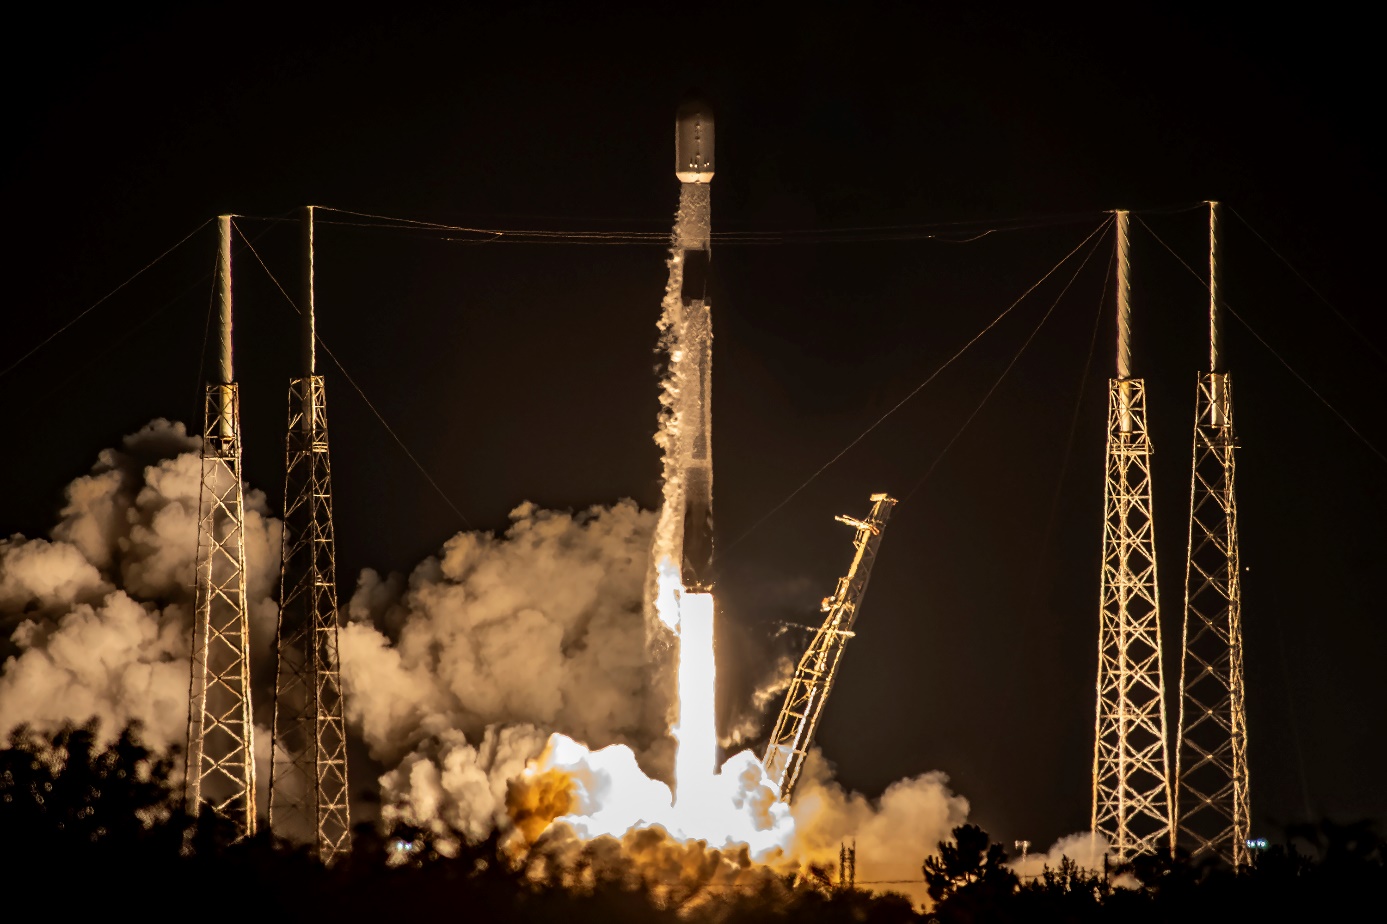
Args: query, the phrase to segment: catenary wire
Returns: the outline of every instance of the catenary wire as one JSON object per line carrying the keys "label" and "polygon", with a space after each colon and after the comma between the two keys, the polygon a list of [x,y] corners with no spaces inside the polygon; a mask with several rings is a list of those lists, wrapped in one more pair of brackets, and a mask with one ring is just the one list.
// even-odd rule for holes
{"label": "catenary wire", "polygon": [[1352,331],[1372,350],[1381,358],[1387,359],[1387,355],[1375,344],[1315,286],[1237,210],[1229,206],[1229,209],[1252,233],[1269,250],[1324,304]]}
{"label": "catenary wire", "polygon": [[[1113,260],[1109,260],[1105,275],[1091,333],[1090,345],[1074,402],[1065,450],[1039,552],[1036,579],[1038,581],[1053,533],[1053,527],[1058,515],[1063,485],[1069,469],[1083,401],[1084,393],[1091,372],[1102,316],[1113,268]],[[1035,590],[1033,585],[1032,597]]]}
{"label": "catenary wire", "polygon": [[[712,241],[723,244],[767,244],[857,242],[926,239],[946,243],[967,243],[1004,231],[1024,230],[1090,220],[1093,213],[1066,213],[995,220],[978,220],[902,225],[865,225],[818,229],[760,230],[713,232]],[[498,229],[443,223],[326,206],[314,206],[322,211],[369,220],[363,221],[319,220],[324,224],[421,233],[460,233],[484,235],[484,240],[445,237],[441,240],[461,243],[540,243],[668,246],[671,234],[666,231]]]}
{"label": "catenary wire", "polygon": [[965,421],[937,455],[920,479],[900,500],[907,500],[919,490],[934,472],[939,464],[981,411],[1041,330],[1072,285],[1092,257],[1102,239],[1098,238],[1035,327]]}
{"label": "catenary wire", "polygon": [[[1364,436],[1352,422],[1330,402],[1276,350],[1269,343],[1262,335],[1225,300],[1220,298],[1219,303],[1225,309],[1236,319],[1280,362],[1282,366],[1329,410],[1371,451],[1386,463],[1387,455]],[[1137,220],[1195,279],[1199,280],[1205,291],[1209,290],[1209,283],[1197,272],[1138,216]]]}
{"label": "catenary wire", "polygon": [[1111,222],[1112,218],[1108,216],[1101,222],[1079,243],[957,351],[947,359],[926,378],[795,488],[790,493],[727,545],[723,552],[731,550],[784,507],[825,471],[845,455],[883,422],[914,397],[999,323],[1028,296],[1071,258]]}
{"label": "catenary wire", "polygon": [[[1075,394],[1066,443],[1041,541],[1038,546],[1027,597],[1028,605],[1035,601],[1045,569],[1045,565],[1059,512],[1063,488],[1069,468],[1085,392],[1092,367],[1102,317],[1116,257],[1115,252],[1107,263],[1093,322],[1088,352]],[[1026,650],[1029,635],[1035,624],[1035,619],[1020,619],[1015,631],[1014,648],[1020,651]],[[988,760],[995,759],[999,744],[994,740],[986,755]]]}
{"label": "catenary wire", "polygon": [[56,330],[0,372],[0,377],[7,375],[53,340],[69,329],[144,273],[180,247],[212,220],[208,219],[201,223],[171,246],[117,286]]}
{"label": "catenary wire", "polygon": [[[322,337],[315,332],[315,339],[388,433],[437,493],[459,518],[468,529],[472,529],[472,524],[422,464],[384,417],[360,386],[345,368],[341,361],[325,342]],[[236,230],[273,283],[296,313],[302,314],[301,310],[277,279],[238,226]]]}

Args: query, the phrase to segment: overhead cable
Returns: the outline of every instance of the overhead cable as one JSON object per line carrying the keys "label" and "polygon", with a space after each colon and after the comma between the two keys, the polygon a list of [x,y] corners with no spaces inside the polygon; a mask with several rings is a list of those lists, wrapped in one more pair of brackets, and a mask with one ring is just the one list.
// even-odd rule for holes
{"label": "overhead cable", "polygon": [[[1277,351],[1270,344],[1260,333],[1225,300],[1220,298],[1218,303],[1245,327],[1281,364],[1298,381],[1332,413],[1371,451],[1381,459],[1387,463],[1387,456],[1376,446],[1341,412],[1326,398]],[[1205,290],[1209,290],[1209,283],[1198,273],[1145,222],[1138,217],[1138,222],[1198,281]]]}
{"label": "overhead cable", "polygon": [[[1001,232],[1026,230],[1091,220],[1094,214],[1086,212],[999,219],[941,222],[925,224],[865,225],[804,229],[721,231],[712,233],[712,241],[724,245],[771,245],[858,242],[928,240],[943,243],[970,243]],[[416,233],[447,242],[470,244],[497,243],[540,243],[577,245],[668,246],[670,239],[668,231],[522,229],[487,228],[391,216],[327,206],[314,206],[319,210],[362,220],[350,221],[321,218],[319,224]],[[454,234],[476,235],[465,238],[447,236]]]}
{"label": "overhead cable", "polygon": [[[319,334],[315,334],[315,339],[387,432],[437,493],[468,529],[472,529],[472,524],[417,458],[381,413]],[[302,311],[280,283],[238,226],[236,229],[261,266],[294,311],[301,315]]]}
{"label": "overhead cable", "polygon": [[213,220],[208,218],[171,246],[90,306],[82,311],[0,372],[0,377],[5,376],[82,319],[178,248]]}
{"label": "overhead cable", "polygon": [[1308,280],[1296,267],[1235,209],[1230,206],[1228,208],[1248,229],[1263,244],[1325,305],[1374,352],[1381,358],[1387,359],[1387,355],[1376,344]]}
{"label": "overhead cable", "polygon": [[1091,258],[1101,240],[1100,237],[1094,244],[1035,327],[972,412],[938,454],[916,484],[900,500],[907,500],[923,486],[945,456],[984,407],[1032,342]]}
{"label": "overhead cable", "polygon": [[766,513],[726,546],[724,551],[729,551],[737,545],[784,507],[820,475],[840,459],[900,408],[914,397],[999,323],[1026,298],[1112,222],[1111,216],[1106,216],[1087,236],[966,343],[932,372],[920,383],[815,471]]}

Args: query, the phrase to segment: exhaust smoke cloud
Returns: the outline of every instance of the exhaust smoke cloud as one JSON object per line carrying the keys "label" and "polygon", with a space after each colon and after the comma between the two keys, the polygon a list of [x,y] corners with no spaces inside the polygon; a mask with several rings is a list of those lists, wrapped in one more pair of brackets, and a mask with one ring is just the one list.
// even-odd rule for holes
{"label": "exhaust smoke cloud", "polygon": [[[445,850],[449,840],[480,841],[498,830],[546,852],[552,863],[607,863],[622,876],[671,877],[687,889],[836,864],[840,843],[856,839],[859,879],[914,879],[924,857],[969,811],[939,772],[901,780],[876,800],[843,790],[817,753],[811,757],[793,807],[777,801],[754,755],[743,751],[704,771],[701,811],[682,816],[674,809],[676,662],[647,648],[647,580],[658,515],[622,501],[573,513],[519,505],[505,534],[460,533],[406,576],[362,572],[347,609],[340,650],[350,729],[379,763],[383,823],[403,822],[431,831]],[[180,424],[160,420],[100,454],[91,472],[73,481],[50,537],[0,539],[0,736],[23,722],[43,731],[97,717],[108,739],[129,721],[141,722],[150,746],[165,752],[185,743],[199,471],[197,443]],[[256,703],[263,726],[270,699],[280,529],[260,491],[248,490],[246,542]],[[1080,835],[1056,847],[1085,861]],[[714,640],[709,634],[699,651],[711,673]],[[261,727],[257,760],[267,761],[270,735]]]}

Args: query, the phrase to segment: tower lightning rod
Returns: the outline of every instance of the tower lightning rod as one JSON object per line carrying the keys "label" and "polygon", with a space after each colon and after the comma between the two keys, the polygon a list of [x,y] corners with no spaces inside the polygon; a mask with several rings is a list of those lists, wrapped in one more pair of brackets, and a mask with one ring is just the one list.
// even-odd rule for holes
{"label": "tower lightning rod", "polygon": [[1117,306],[1117,330],[1116,369],[1119,382],[1119,423],[1121,432],[1125,434],[1131,433],[1133,426],[1132,416],[1131,355],[1131,302],[1130,297],[1129,210],[1116,210],[1117,286],[1116,290]]}
{"label": "tower lightning rod", "polygon": [[1116,210],[1117,250],[1117,344],[1116,361],[1118,378],[1123,380],[1131,378],[1131,324],[1129,234],[1129,210]]}
{"label": "tower lightning rod", "polygon": [[[231,215],[218,216],[219,239],[217,285],[219,308],[220,385],[231,385],[234,381],[232,337],[231,238]],[[232,436],[233,429],[229,402],[223,402],[219,419],[219,435],[225,439]]]}
{"label": "tower lightning rod", "polygon": [[302,243],[303,287],[301,302],[302,340],[302,371],[305,376],[313,376],[316,372],[315,312],[314,301],[314,230],[313,217],[314,207],[310,205],[304,208],[301,239]]}
{"label": "tower lightning rod", "polygon": [[1219,245],[1218,226],[1220,215],[1220,204],[1216,201],[1209,201],[1209,289],[1210,297],[1209,310],[1210,332],[1210,372],[1220,374],[1227,371],[1224,367],[1222,337],[1222,314],[1219,304]]}

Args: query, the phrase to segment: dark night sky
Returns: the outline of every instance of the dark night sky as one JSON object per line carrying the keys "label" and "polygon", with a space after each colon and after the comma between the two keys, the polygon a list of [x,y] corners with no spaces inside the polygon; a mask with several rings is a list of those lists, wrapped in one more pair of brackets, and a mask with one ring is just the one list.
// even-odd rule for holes
{"label": "dark night sky", "polygon": [[[489,227],[667,230],[677,201],[669,125],[679,95],[697,85],[713,99],[718,119],[717,230],[803,230],[1075,215],[1079,218],[965,244],[920,240],[719,247],[715,252],[715,424],[725,715],[787,639],[772,639],[775,620],[809,621],[847,562],[850,533],[831,516],[866,513],[869,492],[909,493],[891,526],[819,740],[845,783],[873,795],[899,776],[944,769],[994,835],[1047,842],[1088,825],[1106,376],[1112,374],[1112,305],[1106,301],[1092,372],[1082,376],[1111,242],[1105,243],[1009,376],[927,479],[921,480],[1059,291],[1050,284],[773,517],[734,544],[788,492],[909,391],[1100,222],[1103,209],[1130,207],[1202,272],[1204,213],[1174,210],[1219,197],[1248,219],[1358,328],[1371,329],[1382,298],[1368,286],[1383,243],[1379,85],[1366,25],[1315,12],[1261,21],[1128,4],[1099,15],[962,11],[929,4],[797,5],[751,20],[740,4],[613,13],[598,5],[512,3],[499,12],[412,13],[390,4],[361,19],[226,5],[20,17],[7,27],[4,268],[7,308],[0,366],[7,365],[200,222],[222,211],[274,217],[306,203]],[[658,496],[654,327],[666,271],[659,247],[481,246],[326,224],[319,228],[318,321],[324,338],[475,527],[496,529],[522,499],[562,507]],[[1231,318],[1227,345],[1236,379],[1253,811],[1261,834],[1304,815],[1387,818],[1382,694],[1387,622],[1373,587],[1383,562],[1384,464]],[[51,525],[65,485],[105,447],[151,418],[200,415],[199,354],[215,241],[211,228],[0,380],[2,530],[39,536]],[[1138,225],[1133,246],[1136,369],[1149,383],[1168,670],[1176,672],[1195,373],[1207,362],[1200,286]],[[335,371],[329,367],[340,574],[347,589],[361,567],[408,568],[462,526]],[[1380,448],[1382,340],[1366,344],[1230,214],[1225,245],[1227,298],[1286,360]],[[237,257],[237,344],[249,481],[280,493],[284,386],[296,355],[294,318],[249,255]],[[287,286],[297,280],[293,225],[241,223]],[[1080,420],[1061,479],[1076,398]]]}

